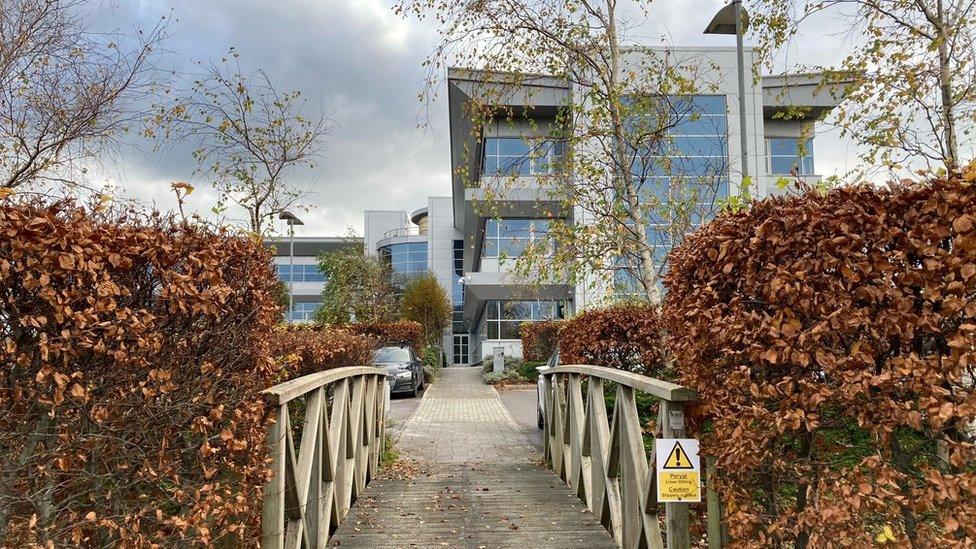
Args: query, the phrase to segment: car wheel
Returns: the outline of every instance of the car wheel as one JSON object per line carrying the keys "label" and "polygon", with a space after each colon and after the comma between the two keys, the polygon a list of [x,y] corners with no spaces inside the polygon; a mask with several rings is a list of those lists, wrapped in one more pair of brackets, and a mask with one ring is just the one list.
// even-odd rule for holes
{"label": "car wheel", "polygon": [[408,394],[411,397],[416,397],[418,394],[418,389],[419,383],[418,385],[414,385],[411,390]]}

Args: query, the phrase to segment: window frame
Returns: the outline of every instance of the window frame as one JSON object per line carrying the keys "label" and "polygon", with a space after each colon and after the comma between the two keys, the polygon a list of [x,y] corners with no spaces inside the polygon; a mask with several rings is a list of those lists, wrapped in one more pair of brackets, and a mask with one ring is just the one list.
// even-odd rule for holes
{"label": "window frame", "polygon": [[[772,176],[792,176],[791,170],[785,172],[774,170],[774,159],[782,160],[787,159],[796,170],[796,176],[809,176],[816,175],[816,168],[813,142],[813,138],[766,136],[764,140],[765,146],[765,161],[767,173]],[[789,143],[793,145],[792,149],[796,154],[774,153],[774,142]],[[803,141],[803,154],[800,153],[801,149],[800,142]]]}
{"label": "window frame", "polygon": [[[326,274],[321,272],[316,264],[297,263],[293,265],[289,265],[289,263],[276,263],[276,275],[280,281],[287,283],[325,283],[329,280]],[[283,276],[285,272],[288,276]]]}
{"label": "window frame", "polygon": [[[491,136],[483,138],[480,172],[483,176],[518,177],[531,177],[553,175],[555,161],[563,155],[565,141],[557,139],[547,138]],[[519,143],[525,146],[525,151],[519,151],[515,153],[503,153],[501,149],[502,142]],[[544,146],[545,154],[533,154]],[[502,166],[514,168],[514,170],[501,170]],[[505,159],[506,164],[502,164],[501,158]],[[523,174],[522,166],[527,166]]]}
{"label": "window frame", "polygon": [[[565,318],[566,302],[561,300],[487,300],[483,316],[485,326],[484,333],[486,340],[520,340],[520,328],[522,324]],[[528,307],[528,316],[517,317],[505,316],[506,312],[514,311],[522,307]],[[540,314],[543,304],[552,309],[552,316],[544,316]],[[501,337],[505,335],[512,335],[514,329],[514,337]]]}
{"label": "window frame", "polygon": [[[310,322],[315,320],[314,317],[315,313],[321,306],[321,302],[309,301],[297,301],[292,304],[287,316],[288,320],[292,322]],[[310,311],[308,306],[312,306]]]}
{"label": "window frame", "polygon": [[[543,240],[547,241],[547,252],[545,257],[552,257],[555,252],[554,241],[549,235],[550,227],[554,219],[550,218],[489,218],[485,220],[484,233],[481,250],[481,259],[487,259],[516,258],[521,256],[526,249],[537,246],[539,242]],[[501,223],[514,221],[529,221],[528,236],[501,236]],[[525,245],[517,255],[510,254],[500,255],[503,244],[513,241],[524,241]],[[537,228],[540,223],[546,225],[544,230]]]}

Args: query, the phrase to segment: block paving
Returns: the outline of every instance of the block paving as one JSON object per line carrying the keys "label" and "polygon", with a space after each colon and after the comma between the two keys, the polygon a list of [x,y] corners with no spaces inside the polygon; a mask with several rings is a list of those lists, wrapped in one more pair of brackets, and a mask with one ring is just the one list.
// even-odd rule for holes
{"label": "block paving", "polygon": [[542,455],[521,432],[494,389],[481,381],[481,368],[445,368],[439,381],[431,385],[414,414],[406,421],[397,444],[401,459],[370,484],[330,540],[331,547],[453,547],[479,549],[510,547],[528,548],[609,548],[617,546],[604,528],[562,481],[542,464]]}

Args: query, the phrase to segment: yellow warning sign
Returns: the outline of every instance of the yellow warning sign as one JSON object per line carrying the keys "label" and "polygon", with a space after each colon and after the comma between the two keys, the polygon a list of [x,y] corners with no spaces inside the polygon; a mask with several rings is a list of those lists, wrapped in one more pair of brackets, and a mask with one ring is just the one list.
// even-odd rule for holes
{"label": "yellow warning sign", "polygon": [[701,502],[701,487],[700,464],[698,453],[698,441],[694,439],[657,439],[655,444],[657,487],[658,502]]}

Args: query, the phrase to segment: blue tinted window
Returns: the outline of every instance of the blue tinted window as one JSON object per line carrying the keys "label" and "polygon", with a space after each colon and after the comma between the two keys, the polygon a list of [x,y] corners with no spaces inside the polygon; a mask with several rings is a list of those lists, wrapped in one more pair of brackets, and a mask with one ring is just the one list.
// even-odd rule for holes
{"label": "blue tinted window", "polygon": [[564,303],[560,301],[487,301],[485,306],[486,334],[488,339],[520,339],[520,328],[523,323],[562,318],[564,314]]}
{"label": "blue tinted window", "polygon": [[314,317],[315,313],[321,304],[318,302],[295,302],[293,307],[288,315],[288,319],[293,322],[307,322],[314,321]]}
{"label": "blue tinted window", "polygon": [[797,165],[796,159],[792,157],[770,157],[769,162],[770,174],[790,174]]}
{"label": "blue tinted window", "polygon": [[723,95],[698,95],[692,97],[691,101],[692,105],[692,111],[704,114],[709,114],[726,116],[726,97]]}
{"label": "blue tinted window", "polygon": [[401,288],[411,276],[428,271],[427,242],[409,242],[387,245],[378,250],[381,259],[387,263],[391,270],[396,285]]}
{"label": "blue tinted window", "polygon": [[529,151],[528,143],[523,138],[489,138],[489,140],[493,140],[497,142],[498,155],[521,156],[527,156]]}
{"label": "blue tinted window", "polygon": [[812,139],[800,140],[793,138],[767,138],[767,171],[773,175],[790,175],[795,170],[798,175],[811,175],[815,173]]}
{"label": "blue tinted window", "polygon": [[698,135],[709,136],[720,135],[725,136],[727,133],[727,121],[725,116],[705,116],[704,115],[684,115],[678,119],[672,132],[677,135]]}
{"label": "blue tinted window", "polygon": [[726,141],[725,136],[695,136],[694,137],[682,136],[675,137],[671,142],[666,145],[667,149],[675,154],[692,157],[722,157],[726,156]]}
{"label": "blue tinted window", "polygon": [[[666,136],[656,143],[637,143],[630,148],[635,154],[633,172],[638,179],[641,202],[647,206],[648,224],[647,231],[655,258],[659,263],[664,261],[669,250],[681,236],[669,234],[673,227],[672,221],[677,214],[691,221],[691,229],[711,217],[717,203],[729,196],[728,167],[728,128],[726,99],[724,95],[669,96],[660,111],[649,116],[651,129],[663,122],[669,125]],[[639,287],[626,270],[621,267],[615,271],[614,281],[619,290],[628,293]],[[672,187],[677,197],[671,197]]]}
{"label": "blue tinted window", "polygon": [[560,143],[550,140],[527,140],[519,137],[507,138],[485,137],[485,151],[482,166],[482,173],[489,175],[540,175],[550,173],[555,158],[562,154],[563,147]]}
{"label": "blue tinted window", "polygon": [[294,265],[282,264],[278,264],[276,267],[279,279],[284,282],[291,282],[295,283],[306,282],[325,282],[328,278],[321,272],[320,272],[317,265],[310,265],[298,264]]}
{"label": "blue tinted window", "polygon": [[548,253],[552,253],[551,240],[548,235],[550,221],[546,219],[487,219],[485,227],[485,237],[482,252],[482,257],[504,257],[509,258],[521,256],[531,245],[536,252],[539,246],[549,246]]}

